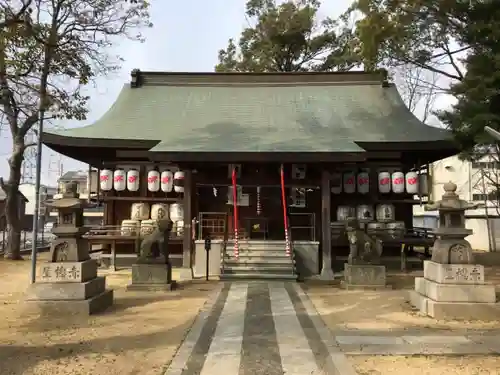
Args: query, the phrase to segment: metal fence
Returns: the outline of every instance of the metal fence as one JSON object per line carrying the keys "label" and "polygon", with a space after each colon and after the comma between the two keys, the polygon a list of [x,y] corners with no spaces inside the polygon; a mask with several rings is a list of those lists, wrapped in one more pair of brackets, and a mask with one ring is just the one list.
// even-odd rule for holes
{"label": "metal fence", "polygon": [[[21,234],[21,251],[26,251],[31,250],[33,241],[33,232],[22,231]],[[44,247],[49,246],[51,241],[54,237],[53,233],[39,232],[37,238],[37,247]],[[4,252],[6,248],[7,244],[7,237],[8,233],[5,231],[0,231],[0,253]]]}

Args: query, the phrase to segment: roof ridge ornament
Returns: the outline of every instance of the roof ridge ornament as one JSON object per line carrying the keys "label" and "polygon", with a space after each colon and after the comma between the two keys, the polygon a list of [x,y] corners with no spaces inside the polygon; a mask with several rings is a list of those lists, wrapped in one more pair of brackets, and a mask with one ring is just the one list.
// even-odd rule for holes
{"label": "roof ridge ornament", "polygon": [[142,86],[143,84],[143,76],[141,70],[137,68],[136,68],[131,71],[131,79],[130,84],[132,88],[138,88]]}

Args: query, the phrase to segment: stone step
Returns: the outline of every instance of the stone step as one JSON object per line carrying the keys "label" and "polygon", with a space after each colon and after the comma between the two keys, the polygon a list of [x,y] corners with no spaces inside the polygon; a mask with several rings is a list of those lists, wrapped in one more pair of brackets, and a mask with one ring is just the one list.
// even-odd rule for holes
{"label": "stone step", "polygon": [[223,273],[232,273],[230,274],[239,273],[256,272],[260,273],[283,274],[281,273],[289,274],[293,274],[293,267],[290,266],[286,267],[273,265],[257,266],[248,266],[244,265],[238,266],[229,266],[225,265],[223,269]]}
{"label": "stone step", "polygon": [[261,266],[266,266],[271,264],[278,266],[278,265],[283,266],[289,267],[293,266],[294,262],[289,257],[279,258],[278,257],[274,258],[267,258],[241,257],[237,259],[233,258],[228,258],[224,259],[224,265],[238,265]]}
{"label": "stone step", "polygon": [[235,280],[297,280],[297,275],[289,274],[290,275],[282,274],[267,274],[255,272],[244,272],[246,273],[241,272],[236,274],[222,274],[220,277],[221,280],[228,280],[226,281]]}
{"label": "stone step", "polygon": [[[260,241],[256,242],[252,241],[239,241],[238,244],[240,249],[259,250],[270,250],[285,251],[285,242],[277,241]],[[234,247],[234,242],[232,241],[227,243],[226,247],[229,249]]]}
{"label": "stone step", "polygon": [[[285,250],[281,250],[257,249],[244,249],[240,248],[238,252],[240,257],[243,256],[266,257],[276,257],[291,258],[286,254]],[[224,256],[234,257],[234,249],[226,249]]]}

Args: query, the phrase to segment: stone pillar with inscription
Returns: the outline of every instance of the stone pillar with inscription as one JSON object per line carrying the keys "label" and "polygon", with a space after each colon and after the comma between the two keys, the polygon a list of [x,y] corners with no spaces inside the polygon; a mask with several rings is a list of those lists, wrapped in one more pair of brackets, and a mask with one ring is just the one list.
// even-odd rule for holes
{"label": "stone pillar with inscription", "polygon": [[89,242],[82,237],[86,230],[83,225],[83,210],[88,205],[86,200],[80,199],[77,190],[77,185],[69,182],[66,186],[62,198],[46,202],[46,207],[55,208],[58,212],[58,220],[52,232],[57,237],[51,242],[50,261],[40,265],[39,281],[31,285],[28,291],[27,302],[37,307],[41,313],[81,314],[86,315],[102,311],[113,304],[113,291],[106,289],[105,277],[97,276],[97,262],[89,257]]}
{"label": "stone pillar with inscription", "polygon": [[460,199],[456,193],[457,186],[450,182],[444,185],[445,192],[441,200],[433,204],[426,205],[425,210],[439,210],[439,227],[434,232],[437,237],[433,246],[431,261],[424,261],[424,277],[416,277],[415,282],[415,290],[410,292],[410,303],[423,313],[437,319],[478,320],[498,320],[500,316],[500,305],[496,299],[495,286],[485,282],[484,269],[482,265],[474,264],[473,252],[470,243],[464,238],[474,232],[465,228],[465,211],[479,206]]}

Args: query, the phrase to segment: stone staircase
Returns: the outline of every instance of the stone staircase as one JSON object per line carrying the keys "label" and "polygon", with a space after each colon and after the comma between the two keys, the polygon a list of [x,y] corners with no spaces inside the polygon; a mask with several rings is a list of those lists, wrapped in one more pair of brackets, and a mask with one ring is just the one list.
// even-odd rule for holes
{"label": "stone staircase", "polygon": [[268,280],[296,280],[297,276],[293,256],[287,256],[285,250],[285,241],[247,240],[239,240],[239,259],[234,258],[234,241],[229,239],[224,253],[221,258],[221,280],[257,279]]}

